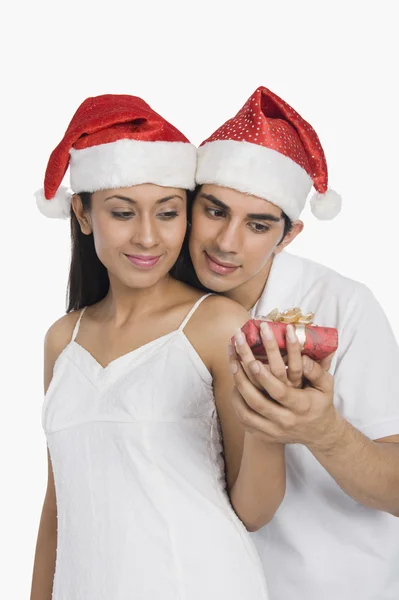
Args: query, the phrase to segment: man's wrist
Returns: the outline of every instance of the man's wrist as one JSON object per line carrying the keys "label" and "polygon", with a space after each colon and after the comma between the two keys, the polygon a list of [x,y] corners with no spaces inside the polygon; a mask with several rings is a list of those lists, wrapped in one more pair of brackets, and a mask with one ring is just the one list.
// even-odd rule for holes
{"label": "man's wrist", "polygon": [[347,443],[348,423],[337,410],[333,406],[333,411],[326,425],[322,436],[306,445],[312,453],[322,454],[328,456],[344,448]]}

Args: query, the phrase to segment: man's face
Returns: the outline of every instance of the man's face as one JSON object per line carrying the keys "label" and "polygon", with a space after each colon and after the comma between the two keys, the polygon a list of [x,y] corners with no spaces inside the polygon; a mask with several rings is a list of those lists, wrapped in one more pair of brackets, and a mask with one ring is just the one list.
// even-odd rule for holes
{"label": "man's face", "polygon": [[266,200],[230,189],[214,185],[203,185],[194,200],[192,216],[192,224],[189,247],[192,260],[196,273],[202,284],[211,290],[221,293],[227,293],[242,287],[248,282],[258,277],[263,279],[267,276],[273,256],[287,246],[302,229],[303,225],[300,221],[295,222],[293,231],[282,240],[284,231],[284,222],[281,209]]}

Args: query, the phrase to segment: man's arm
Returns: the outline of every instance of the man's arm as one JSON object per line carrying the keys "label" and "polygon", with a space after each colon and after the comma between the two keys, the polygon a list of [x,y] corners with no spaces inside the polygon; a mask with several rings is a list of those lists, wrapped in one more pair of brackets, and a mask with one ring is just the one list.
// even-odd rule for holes
{"label": "man's arm", "polygon": [[[399,517],[399,453],[398,436],[392,436],[373,441],[354,427],[340,415],[333,403],[334,380],[330,374],[321,372],[319,366],[308,358],[304,357],[304,373],[311,384],[303,389],[296,389],[288,386],[284,380],[273,375],[266,366],[254,360],[250,361],[246,360],[246,370],[252,371],[252,378],[257,380],[256,386],[250,381],[242,367],[238,368],[235,378],[236,386],[245,402],[239,413],[240,418],[246,425],[255,428],[265,441],[287,443],[298,443],[306,445],[343,490],[355,500],[371,508],[378,509]],[[276,344],[275,340],[263,337],[263,341],[267,353]],[[247,355],[250,351],[246,343],[239,352]]]}
{"label": "man's arm", "polygon": [[371,508],[384,511],[399,518],[399,435],[392,436],[373,441],[368,438],[337,414],[337,420],[334,432],[326,445],[321,444],[317,446],[307,445],[315,457],[335,480],[345,493],[361,504]]}
{"label": "man's arm", "polygon": [[352,311],[348,311],[345,324],[340,335],[340,350],[334,375],[335,389],[335,406],[346,418],[337,413],[336,425],[333,429],[332,439],[316,447],[311,444],[308,446],[316,458],[327,470],[347,494],[364,505],[399,516],[399,428],[399,351],[397,342],[384,312],[372,293],[363,286],[354,301]]}

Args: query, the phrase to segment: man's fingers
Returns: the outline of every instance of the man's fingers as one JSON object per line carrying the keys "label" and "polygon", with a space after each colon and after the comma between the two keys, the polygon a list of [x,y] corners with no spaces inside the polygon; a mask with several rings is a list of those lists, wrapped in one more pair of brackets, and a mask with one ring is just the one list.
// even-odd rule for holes
{"label": "man's fingers", "polygon": [[332,353],[325,358],[320,361],[320,366],[326,371],[328,371],[330,369],[332,362],[333,359],[335,355],[335,353]]}
{"label": "man's fingers", "polygon": [[235,361],[240,360],[240,359],[237,353],[233,344],[233,343],[230,342],[228,345],[228,350],[229,360],[231,361]]}
{"label": "man's fingers", "polygon": [[301,352],[301,348],[294,328],[290,323],[286,329],[287,352],[288,362],[287,360],[288,368],[287,373],[288,379],[292,386],[297,388],[302,387],[303,381],[303,366]]}
{"label": "man's fingers", "polygon": [[307,356],[303,356],[302,359],[303,363],[304,375],[314,388],[318,389],[324,393],[332,393],[334,386],[334,380],[332,375],[322,367],[322,365],[314,361]]}
{"label": "man's fingers", "polygon": [[277,435],[279,430],[278,426],[266,417],[262,416],[251,408],[246,401],[236,388],[233,398],[233,406],[241,424],[247,431],[261,433],[265,434],[270,437],[270,441],[273,441]]}
{"label": "man's fingers", "polygon": [[243,368],[249,380],[257,387],[260,387],[256,380],[248,366],[252,362],[255,360],[254,356],[246,340],[245,336],[239,328],[234,337],[234,356],[230,355],[232,360],[236,360],[240,361]]}
{"label": "man's fingers", "polygon": [[238,391],[250,408],[261,416],[269,418],[274,421],[278,421],[285,409],[277,404],[267,397],[267,389],[262,385],[269,377],[276,381],[279,385],[285,388],[286,386],[270,374],[266,376],[267,371],[263,365],[255,361],[262,371],[255,374],[259,383],[263,388],[262,392],[250,382],[240,363],[235,363],[234,383]]}
{"label": "man's fingers", "polygon": [[[273,375],[267,367],[258,361],[254,361],[249,366],[257,381],[257,390],[260,389],[259,396],[260,407],[253,405],[252,402],[256,402],[256,397],[250,382],[245,381],[245,373],[238,372],[234,378],[236,386],[247,402],[256,410],[265,416],[282,423],[283,413],[288,409],[294,408],[298,402],[298,398],[294,393],[303,390],[297,390],[283,382]],[[263,399],[265,395],[271,399],[271,404],[264,405]],[[274,407],[284,410],[275,411]],[[269,412],[273,410],[272,416]]]}
{"label": "man's fingers", "polygon": [[276,340],[272,330],[268,323],[265,320],[260,327],[261,338],[264,346],[270,370],[272,374],[283,382],[287,382],[287,369]]}

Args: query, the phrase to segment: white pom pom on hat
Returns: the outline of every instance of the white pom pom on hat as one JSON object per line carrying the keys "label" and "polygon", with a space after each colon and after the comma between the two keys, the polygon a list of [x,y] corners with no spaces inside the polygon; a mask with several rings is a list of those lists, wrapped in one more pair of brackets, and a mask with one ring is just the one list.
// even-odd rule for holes
{"label": "white pom pom on hat", "polygon": [[50,199],[46,199],[44,193],[44,189],[40,189],[34,194],[36,199],[37,206],[40,212],[45,216],[51,218],[66,219],[70,216],[72,192],[67,188],[63,186],[60,186],[57,191],[54,197]]}
{"label": "white pom pom on hat", "polygon": [[311,210],[314,216],[320,220],[332,220],[340,213],[342,206],[342,198],[338,193],[331,189],[322,194],[317,192],[311,197],[310,202]]}

